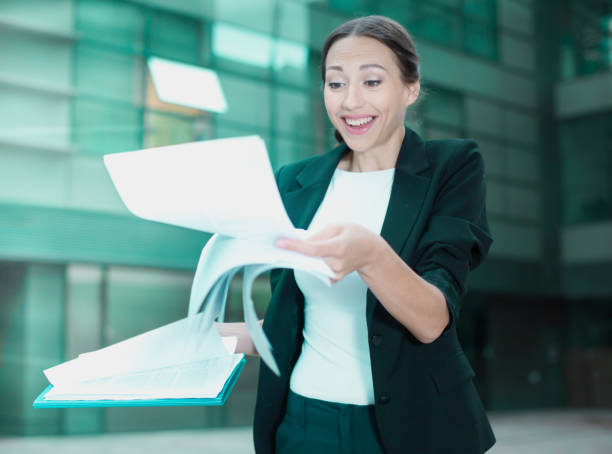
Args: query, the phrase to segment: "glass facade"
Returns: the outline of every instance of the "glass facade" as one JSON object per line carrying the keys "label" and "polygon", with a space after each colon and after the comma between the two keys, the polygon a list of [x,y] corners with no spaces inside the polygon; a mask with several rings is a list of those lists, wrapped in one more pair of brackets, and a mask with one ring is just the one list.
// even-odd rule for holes
{"label": "glass facade", "polygon": [[[496,3],[490,0],[393,3],[368,1],[358,2],[331,1],[327,6],[322,2],[287,1],[254,3],[250,2],[210,2],[209,7],[181,9],[170,2],[130,2],[78,0],[75,5],[75,28],[80,37],[75,47],[74,74],[77,95],[73,102],[74,142],[79,152],[96,154],[138,148],[142,145],[159,145],[240,134],[260,134],[266,139],[274,166],[324,151],[333,145],[331,130],[322,106],[319,64],[322,39],[330,29],[357,13],[391,13],[417,37],[480,57],[496,59]],[[226,114],[205,114],[201,112],[172,112],[151,104],[147,92],[149,79],[145,63],[148,56],[156,56],[180,62],[205,66],[217,71],[230,106]],[[247,104],[239,102],[247,96],[253,101]],[[432,106],[428,109],[434,117],[436,108]],[[450,131],[457,132],[456,119]],[[457,115],[456,108],[449,115]]]}
{"label": "glass facade", "polygon": [[612,64],[612,2],[605,0],[570,0],[565,19],[565,31],[561,45],[562,71],[562,77],[568,79],[580,75],[585,75],[609,70]]}
{"label": "glass facade", "polygon": [[564,223],[572,224],[603,221],[612,219],[612,131],[610,127],[612,123],[612,112],[589,115],[564,121],[561,128],[561,143],[563,158],[562,178],[565,201],[564,206]]}
{"label": "glass facade", "polygon": [[[609,115],[605,113],[565,120],[561,126],[563,188],[551,188],[542,175],[550,163],[542,162],[541,117],[536,82],[538,71],[547,71],[535,57],[536,2],[528,0],[181,0],[2,0],[0,4],[0,354],[0,432],[12,434],[77,433],[251,424],[258,362],[250,358],[229,403],[221,408],[33,412],[30,402],[45,384],[41,369],[184,316],[193,269],[208,235],[134,220],[117,197],[101,160],[103,154],[206,139],[258,134],[266,141],[273,167],[321,153],[336,145],[324,107],[319,66],[324,39],[333,28],[360,14],[384,14],[396,19],[412,33],[422,57],[424,97],[408,111],[407,124],[427,139],[468,137],[476,139],[484,156],[487,185],[487,211],[495,240],[485,267],[474,274],[461,325],[467,353],[478,367],[485,403],[499,409],[533,405],[547,388],[545,403],[562,404],[561,380],[547,375],[539,384],[518,381],[534,368],[518,352],[499,361],[492,353],[509,339],[487,335],[487,323],[506,328],[506,317],[485,313],[505,295],[509,313],[514,295],[560,293],[560,288],[547,289],[542,274],[560,265],[543,250],[543,239],[558,231],[543,225],[554,214],[542,200],[547,193],[564,193],[563,219],[567,224],[612,219]],[[165,102],[158,96],[147,63],[151,57],[214,70],[229,106],[226,112],[212,112]],[[570,46],[572,76],[606,68],[605,2],[573,2],[580,12],[597,4],[601,14],[577,14],[600,31],[592,47],[574,45],[582,36],[575,28],[565,40]],[[232,284],[227,320],[242,320],[239,275]],[[541,360],[558,336],[545,334],[546,318],[531,330],[544,346],[532,355]],[[264,277],[257,282],[254,295],[258,313],[264,314],[270,292]],[[517,383],[503,380],[507,368],[515,370]],[[529,399],[519,398],[527,386]]]}

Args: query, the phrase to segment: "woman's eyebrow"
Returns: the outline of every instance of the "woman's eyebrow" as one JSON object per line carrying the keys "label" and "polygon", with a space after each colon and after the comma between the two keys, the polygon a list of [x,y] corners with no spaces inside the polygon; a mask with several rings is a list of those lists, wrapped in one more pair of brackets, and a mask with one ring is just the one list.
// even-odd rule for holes
{"label": "woman's eyebrow", "polygon": [[[359,69],[361,70],[371,68],[378,68],[387,71],[385,67],[381,65],[373,63],[369,63],[371,64],[366,64],[360,65]],[[327,70],[332,70],[343,71],[343,70],[342,66],[335,65],[327,66]]]}
{"label": "woman's eyebrow", "polygon": [[361,70],[374,67],[375,68],[377,68],[387,71],[385,67],[381,65],[373,63],[371,64],[365,64],[360,66],[360,68]]}

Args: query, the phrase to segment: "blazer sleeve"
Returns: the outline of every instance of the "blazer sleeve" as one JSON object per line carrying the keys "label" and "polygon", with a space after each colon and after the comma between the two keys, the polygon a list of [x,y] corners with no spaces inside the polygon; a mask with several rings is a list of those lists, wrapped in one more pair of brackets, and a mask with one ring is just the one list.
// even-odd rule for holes
{"label": "blazer sleeve", "polygon": [[427,225],[416,249],[416,259],[414,269],[422,278],[439,288],[444,295],[449,311],[450,321],[446,329],[450,328],[456,321],[459,315],[461,302],[466,293],[468,273],[483,262],[493,241],[489,227],[486,212],[486,189],[484,177],[484,162],[477,145],[473,140],[459,142],[464,146],[453,153],[440,180]]}

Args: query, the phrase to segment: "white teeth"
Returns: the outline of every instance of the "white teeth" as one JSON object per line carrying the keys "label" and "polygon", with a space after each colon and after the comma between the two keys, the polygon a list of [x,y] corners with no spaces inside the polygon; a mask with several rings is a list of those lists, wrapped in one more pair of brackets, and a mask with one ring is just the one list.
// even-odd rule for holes
{"label": "white teeth", "polygon": [[366,117],[358,119],[352,119],[346,118],[344,119],[348,125],[353,126],[360,126],[364,124],[368,123],[373,120],[373,117],[369,116],[371,117]]}

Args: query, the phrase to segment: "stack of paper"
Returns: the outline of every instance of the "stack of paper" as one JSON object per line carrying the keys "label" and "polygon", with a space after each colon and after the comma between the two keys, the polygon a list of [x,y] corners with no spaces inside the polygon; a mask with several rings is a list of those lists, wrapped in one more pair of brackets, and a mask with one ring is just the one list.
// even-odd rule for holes
{"label": "stack of paper", "polygon": [[192,404],[210,404],[223,403],[229,392],[228,383],[233,384],[232,378],[239,373],[244,363],[244,354],[234,354],[237,339],[233,337],[221,338],[215,328],[200,332],[201,319],[207,314],[202,313],[190,318],[185,318],[94,352],[85,353],[70,361],[48,369],[43,372],[51,384],[34,403],[34,407],[59,407],[88,402],[95,406],[130,402],[134,405],[158,404],[161,399],[199,399]]}
{"label": "stack of paper", "polygon": [[140,399],[205,398],[225,392],[244,362],[242,356],[228,352],[214,326],[214,320],[223,321],[229,285],[234,275],[243,268],[243,307],[246,323],[255,347],[266,365],[279,374],[271,346],[258,321],[251,296],[253,282],[258,275],[273,268],[292,268],[310,272],[329,285],[334,274],[323,260],[276,248],[273,243],[281,236],[302,237],[306,232],[294,228],[284,208],[268,158],[264,142],[257,135],[184,144],[103,156],[106,167],[122,199],[130,211],[145,219],[215,233],[202,250],[192,285],[187,318],[49,369],[45,373],[53,387],[37,399],[39,407],[53,400],[90,400],[111,399],[116,401]]}

